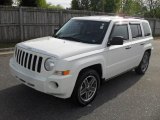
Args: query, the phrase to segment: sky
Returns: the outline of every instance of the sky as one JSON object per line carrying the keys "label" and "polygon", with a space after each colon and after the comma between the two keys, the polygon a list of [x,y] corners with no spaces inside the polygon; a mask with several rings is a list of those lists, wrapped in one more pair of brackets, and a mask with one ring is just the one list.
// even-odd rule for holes
{"label": "sky", "polygon": [[71,6],[71,0],[46,0],[48,4],[49,3],[54,4],[54,5],[58,5],[59,4],[65,8],[67,8]]}

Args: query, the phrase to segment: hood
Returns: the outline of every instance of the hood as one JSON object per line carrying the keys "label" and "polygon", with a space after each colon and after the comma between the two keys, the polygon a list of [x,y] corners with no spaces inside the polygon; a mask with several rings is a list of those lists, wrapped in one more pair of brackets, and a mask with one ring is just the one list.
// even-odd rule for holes
{"label": "hood", "polygon": [[30,50],[34,51],[48,55],[54,56],[60,58],[65,58],[80,54],[88,52],[99,49],[102,46],[100,45],[89,44],[77,42],[65,40],[55,38],[51,37],[42,37],[44,38],[39,38],[35,39],[20,43],[20,44],[17,45],[26,49],[33,48]]}

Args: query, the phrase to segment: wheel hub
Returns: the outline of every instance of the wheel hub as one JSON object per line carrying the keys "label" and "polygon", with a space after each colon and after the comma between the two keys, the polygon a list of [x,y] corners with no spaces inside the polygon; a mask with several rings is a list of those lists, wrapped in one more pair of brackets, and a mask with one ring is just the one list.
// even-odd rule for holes
{"label": "wheel hub", "polygon": [[80,96],[83,101],[88,101],[92,99],[96,92],[97,88],[97,81],[95,77],[93,76],[89,76],[85,78],[81,85],[80,90]]}

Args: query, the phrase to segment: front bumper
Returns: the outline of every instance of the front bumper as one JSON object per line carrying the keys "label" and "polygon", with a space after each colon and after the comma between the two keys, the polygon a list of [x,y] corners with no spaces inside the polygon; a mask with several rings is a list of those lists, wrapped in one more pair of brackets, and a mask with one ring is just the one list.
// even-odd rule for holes
{"label": "front bumper", "polygon": [[61,76],[53,75],[46,77],[42,77],[42,75],[40,75],[33,73],[30,71],[22,67],[15,63],[13,58],[11,58],[10,63],[10,68],[11,74],[19,80],[24,84],[32,88],[45,93],[50,94],[57,97],[62,98],[69,98],[71,95],[74,88],[75,83],[76,79],[71,75],[65,76]]}

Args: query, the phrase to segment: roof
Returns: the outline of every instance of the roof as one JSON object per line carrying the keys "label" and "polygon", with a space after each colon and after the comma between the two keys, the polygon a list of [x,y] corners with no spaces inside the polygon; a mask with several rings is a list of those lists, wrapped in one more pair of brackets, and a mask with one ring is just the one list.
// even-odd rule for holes
{"label": "roof", "polygon": [[127,17],[113,16],[86,16],[84,17],[74,17],[73,19],[87,20],[101,21],[120,21],[118,20],[125,21],[136,21],[134,22],[143,21],[147,21],[142,18],[141,19],[137,18],[139,19],[132,17]]}

